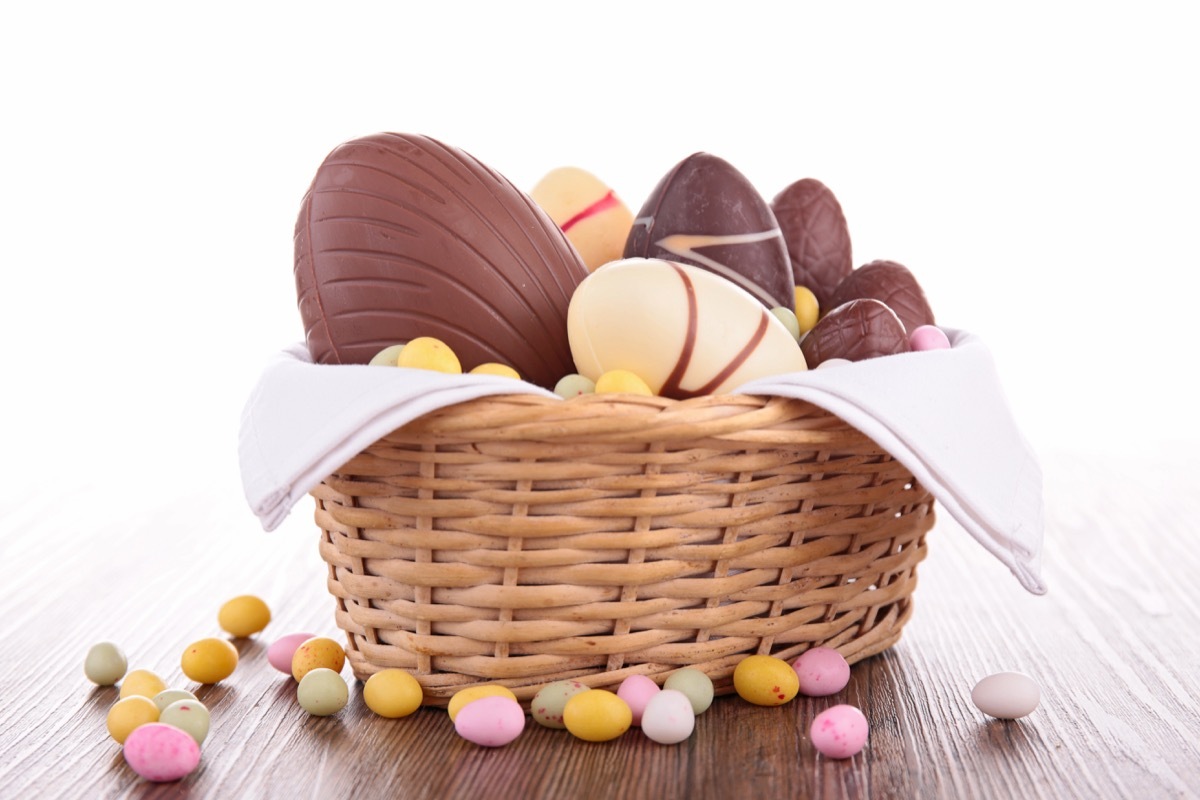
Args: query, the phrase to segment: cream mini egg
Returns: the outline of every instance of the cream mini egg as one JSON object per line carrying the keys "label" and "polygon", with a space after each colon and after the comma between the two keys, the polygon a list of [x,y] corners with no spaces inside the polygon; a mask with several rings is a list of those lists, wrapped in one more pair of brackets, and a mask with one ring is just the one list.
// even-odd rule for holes
{"label": "cream mini egg", "polygon": [[163,709],[159,717],[158,721],[183,730],[191,736],[198,744],[202,744],[208,734],[210,726],[210,714],[206,706],[193,698],[179,700],[169,705]]}
{"label": "cream mini egg", "polygon": [[1011,672],[1001,672],[986,677],[978,682],[972,691],[971,696],[973,703],[984,713],[999,719],[1017,719],[1028,715],[1036,709],[1040,701],[1040,688],[1034,680],[1023,673]]}
{"label": "cream mini egg", "polygon": [[113,686],[125,676],[128,664],[126,656],[119,646],[111,642],[100,642],[90,648],[85,658],[84,668],[85,674],[90,681],[100,686]]}
{"label": "cream mini egg", "polygon": [[664,689],[651,696],[644,709],[640,721],[641,730],[650,739],[661,744],[675,744],[688,738],[694,730],[696,716],[690,699],[680,691],[669,689]]}
{"label": "cream mini egg", "polygon": [[703,714],[711,705],[714,697],[715,688],[711,679],[703,671],[690,667],[675,670],[664,682],[663,688],[679,691],[686,695],[690,701],[695,715]]}
{"label": "cream mini egg", "polygon": [[753,379],[806,369],[804,354],[784,324],[751,295],[732,282],[698,267],[655,259],[632,258],[606,264],[589,275],[577,288],[568,307],[568,336],[577,371],[595,382],[611,370],[626,370],[640,377],[654,394],[677,399],[721,393]]}

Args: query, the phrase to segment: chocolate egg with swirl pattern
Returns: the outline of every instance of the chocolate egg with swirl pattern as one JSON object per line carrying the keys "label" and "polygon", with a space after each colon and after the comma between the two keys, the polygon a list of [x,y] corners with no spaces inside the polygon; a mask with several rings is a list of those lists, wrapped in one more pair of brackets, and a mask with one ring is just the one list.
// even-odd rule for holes
{"label": "chocolate egg with swirl pattern", "polygon": [[756,378],[807,369],[805,359],[795,339],[779,319],[741,287],[699,267],[662,260],[634,258],[604,264],[580,284],[570,304],[567,318],[570,343],[578,372],[594,381],[610,370],[628,370],[642,379],[656,394],[677,399],[723,393]]}
{"label": "chocolate egg with swirl pattern", "polygon": [[383,348],[427,335],[446,342],[466,366],[494,362],[510,365],[531,382],[549,387],[573,368],[566,330],[566,312],[573,291],[588,273],[577,252],[546,213],[504,177],[461,150],[421,135],[382,133],[347,142],[334,149],[322,163],[302,203],[295,231],[295,281],[307,345],[315,362],[325,364],[366,364]]}
{"label": "chocolate egg with swirl pattern", "polygon": [[768,308],[778,307],[793,308],[795,301],[792,268],[781,231],[768,204],[742,173],[722,159],[702,151],[683,160],[662,178],[637,214],[624,249],[624,258],[640,257],[668,260],[704,268],[738,285]]}

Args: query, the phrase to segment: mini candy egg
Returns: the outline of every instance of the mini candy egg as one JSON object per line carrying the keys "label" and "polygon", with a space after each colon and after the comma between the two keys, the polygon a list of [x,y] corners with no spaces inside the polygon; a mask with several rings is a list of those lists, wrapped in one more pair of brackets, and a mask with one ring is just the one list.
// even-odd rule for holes
{"label": "mini candy egg", "polygon": [[485,375],[492,375],[520,380],[520,376],[515,369],[507,365],[491,362],[487,362],[479,365],[470,370],[470,374]]}
{"label": "mini candy egg", "polygon": [[630,371],[622,369],[614,369],[605,372],[596,379],[593,391],[597,394],[604,394],[623,393],[647,396],[653,396],[654,392],[650,388],[639,376]]}
{"label": "mini candy egg", "polygon": [[424,369],[453,374],[461,374],[462,370],[459,359],[450,347],[440,340],[432,337],[418,337],[409,342],[399,354],[397,360],[397,366]]}
{"label": "mini candy egg", "polygon": [[1014,672],[1001,672],[986,677],[978,682],[972,691],[971,696],[973,703],[984,713],[999,719],[1017,719],[1028,715],[1036,709],[1040,701],[1040,688],[1034,680],[1025,674]]}
{"label": "mini candy egg", "polygon": [[505,745],[517,738],[524,729],[525,721],[525,713],[517,700],[501,695],[492,695],[479,698],[462,707],[454,718],[456,732],[465,739],[481,746],[495,747]]}
{"label": "mini candy egg", "polygon": [[647,737],[660,744],[675,744],[688,738],[694,730],[696,716],[690,699],[684,694],[676,690],[664,689],[650,698],[641,717],[641,728]]}
{"label": "mini candy egg", "polygon": [[782,659],[767,655],[751,655],[741,660],[734,669],[733,681],[736,692],[744,699],[756,705],[769,706],[781,705],[793,699],[799,691],[799,680],[794,669]]}
{"label": "mini candy egg", "polygon": [[106,722],[107,729],[113,739],[122,745],[131,732],[143,725],[158,721],[160,714],[158,708],[151,699],[142,695],[132,695],[121,699],[111,707],[107,715]]}
{"label": "mini candy egg", "polygon": [[387,718],[398,718],[408,716],[419,708],[423,699],[423,690],[419,682],[409,672],[396,668],[387,668],[371,675],[364,684],[362,694],[365,704],[377,715]]}
{"label": "mini candy egg", "polygon": [[181,658],[181,666],[184,673],[188,678],[202,684],[208,685],[217,683],[229,677],[234,671],[238,663],[238,651],[230,642],[224,639],[210,637],[193,642],[184,652]]}
{"label": "mini candy egg", "polygon": [[849,758],[862,750],[868,737],[869,725],[861,711],[852,705],[840,704],[825,710],[815,717],[810,728],[810,737],[815,748],[822,754],[828,757],[838,759]]}
{"label": "mini candy egg", "polygon": [[317,667],[306,672],[299,682],[297,689],[297,699],[302,708],[314,716],[328,716],[336,713],[344,708],[348,701],[348,685],[338,672],[324,667]]}
{"label": "mini candy egg", "polygon": [[849,360],[841,358],[829,358],[817,365],[817,369],[834,368],[841,366],[852,364],[853,362]]}
{"label": "mini candy egg", "polygon": [[576,167],[561,167],[550,171],[530,190],[530,196],[561,229],[577,251],[590,271],[603,264],[620,258],[633,223],[633,214],[609,187],[589,172]]}
{"label": "mini candy egg", "polygon": [[200,749],[198,743],[187,733],[170,725],[161,723],[151,723],[140,727],[131,733],[123,748],[125,760],[137,774],[147,780],[155,782],[167,782],[179,780],[195,770],[200,761]]}
{"label": "mini candy egg", "polygon": [[909,336],[910,348],[915,351],[950,349],[951,345],[947,336],[941,328],[933,325],[922,325],[914,329]]}
{"label": "mini candy egg", "polygon": [[192,692],[182,689],[167,689],[153,696],[153,701],[161,712],[173,703],[182,700],[198,701],[196,697]]}
{"label": "mini candy egg", "polygon": [[791,663],[799,681],[799,692],[805,696],[816,697],[827,696],[840,691],[849,683],[850,669],[848,662],[837,650],[826,647],[815,647],[806,651]]}
{"label": "mini candy egg", "polygon": [[571,373],[560,379],[554,387],[554,392],[565,399],[584,394],[595,393],[595,382],[591,379],[577,373]]}
{"label": "mini candy egg", "polygon": [[271,618],[271,612],[265,601],[255,595],[243,595],[234,598],[223,604],[218,613],[218,624],[225,631],[238,638],[248,637],[265,629]]}
{"label": "mini candy egg", "polygon": [[640,725],[644,710],[651,699],[661,691],[660,687],[649,677],[639,674],[634,674],[625,678],[618,687],[617,696],[624,700],[631,709],[633,725]]}
{"label": "mini candy egg", "polygon": [[86,677],[92,682],[100,686],[112,686],[124,677],[128,666],[126,657],[122,650],[115,644],[111,642],[101,642],[92,646],[85,657],[84,670]]}
{"label": "mini candy egg", "polygon": [[278,639],[269,646],[267,653],[268,662],[276,669],[287,674],[291,675],[293,657],[299,646],[309,639],[316,638],[315,634],[301,632],[286,635]]}
{"label": "mini candy egg", "polygon": [[506,697],[516,701],[515,695],[506,687],[496,684],[485,685],[469,687],[458,691],[450,699],[447,710],[452,721],[454,721],[460,711],[468,704],[485,697],[499,696]]}
{"label": "mini candy egg", "polygon": [[163,709],[157,721],[179,728],[189,734],[198,744],[202,744],[209,731],[210,725],[210,714],[206,706],[194,699],[183,699],[175,702]]}
{"label": "mini candy egg", "polygon": [[577,372],[595,380],[609,370],[626,369],[640,377],[654,394],[677,399],[721,393],[756,378],[806,369],[805,358],[789,330],[757,300],[734,283],[699,267],[659,260],[634,258],[609,263],[590,274],[576,289],[568,309],[568,334]]}
{"label": "mini candy egg", "polygon": [[291,671],[294,678],[299,682],[310,670],[318,668],[326,668],[338,673],[343,669],[345,662],[345,650],[338,642],[326,637],[314,637],[302,643],[296,650],[292,658]]}
{"label": "mini candy egg", "polygon": [[368,363],[372,366],[397,366],[397,361],[400,353],[406,345],[404,343],[391,345],[378,352]]}
{"label": "mini candy egg", "polygon": [[626,732],[632,724],[632,711],[623,699],[608,690],[590,689],[573,696],[567,701],[563,711],[563,719],[566,729],[577,738],[593,742],[611,741]]}
{"label": "mini candy egg", "polygon": [[682,692],[689,698],[695,715],[703,714],[711,706],[714,695],[714,686],[712,680],[703,672],[697,669],[688,667],[675,671],[665,680],[663,688]]}
{"label": "mini candy egg", "polygon": [[771,313],[782,322],[794,339],[799,340],[801,334],[800,323],[794,311],[785,307],[775,307],[771,309]]}
{"label": "mini candy egg", "polygon": [[544,727],[559,729],[565,729],[566,725],[563,721],[563,710],[570,698],[582,692],[587,691],[589,687],[579,681],[569,680],[561,680],[543,686],[535,695],[530,705],[532,718]]}
{"label": "mini candy egg", "polygon": [[795,288],[795,302],[794,311],[800,328],[801,334],[806,333],[814,327],[819,319],[820,313],[819,303],[814,293],[806,287],[798,285]]}
{"label": "mini candy egg", "polygon": [[140,695],[150,699],[162,691],[168,688],[164,681],[154,672],[144,669],[136,669],[128,673],[121,684],[119,694],[120,699],[135,695]]}

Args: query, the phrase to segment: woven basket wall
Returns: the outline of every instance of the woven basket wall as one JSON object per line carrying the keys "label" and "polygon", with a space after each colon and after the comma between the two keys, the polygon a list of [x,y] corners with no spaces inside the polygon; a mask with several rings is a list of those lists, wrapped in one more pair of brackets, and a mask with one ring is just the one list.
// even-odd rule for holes
{"label": "woven basket wall", "polygon": [[802,401],[746,396],[707,396],[687,401],[592,394],[563,402],[519,395],[475,400],[427,415],[375,443],[314,489],[321,546],[354,674],[361,680],[387,666],[412,671],[425,690],[427,704],[443,705],[459,688],[501,682],[526,701],[546,682],[569,678],[612,690],[630,673],[646,674],[660,683],[680,666],[695,666],[711,676],[719,693],[731,691],[732,669],[745,654],[768,653],[790,659],[812,646],[834,646],[852,663],[892,646],[911,614],[917,565],[925,555],[924,535],[933,524],[932,499],[904,468],[873,442],[831,414]]}

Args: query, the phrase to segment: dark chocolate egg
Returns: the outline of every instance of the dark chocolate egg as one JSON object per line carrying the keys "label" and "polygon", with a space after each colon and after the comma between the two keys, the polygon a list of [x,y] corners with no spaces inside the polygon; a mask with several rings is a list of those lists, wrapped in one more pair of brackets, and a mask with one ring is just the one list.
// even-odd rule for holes
{"label": "dark chocolate egg", "polygon": [[791,184],[775,197],[771,206],[783,235],[792,267],[795,284],[809,289],[817,299],[821,309],[832,308],[830,301],[832,293],[853,268],[850,236],[842,208],[831,190],[817,179],[805,178]]}
{"label": "dark chocolate egg", "polygon": [[935,324],[932,310],[922,289],[913,275],[906,267],[895,262],[880,260],[864,265],[850,273],[838,286],[831,298],[831,305],[835,307],[855,299],[869,298],[881,301],[894,311],[909,333],[922,325]]}
{"label": "dark chocolate egg", "polygon": [[531,382],[549,387],[574,368],[567,338],[566,315],[571,294],[589,272],[559,228],[531,199],[502,176],[463,151],[421,135],[382,133],[347,142],[333,150],[321,165],[303,201],[295,230],[295,280],[307,345],[315,362],[327,364],[366,363],[383,348],[425,335],[441,339],[456,352],[465,370],[486,362],[506,363]]}
{"label": "dark chocolate egg", "polygon": [[657,185],[635,219],[624,252],[624,258],[643,257],[691,264],[718,274],[746,290],[767,307],[794,308],[794,281],[783,238],[771,209],[741,172],[724,160],[706,153],[695,153],[676,165]]}
{"label": "dark chocolate egg", "polygon": [[801,341],[801,348],[810,369],[819,366],[822,362],[835,358],[857,361],[909,351],[908,334],[896,313],[882,302],[872,299],[859,299],[836,307],[827,313]]}

